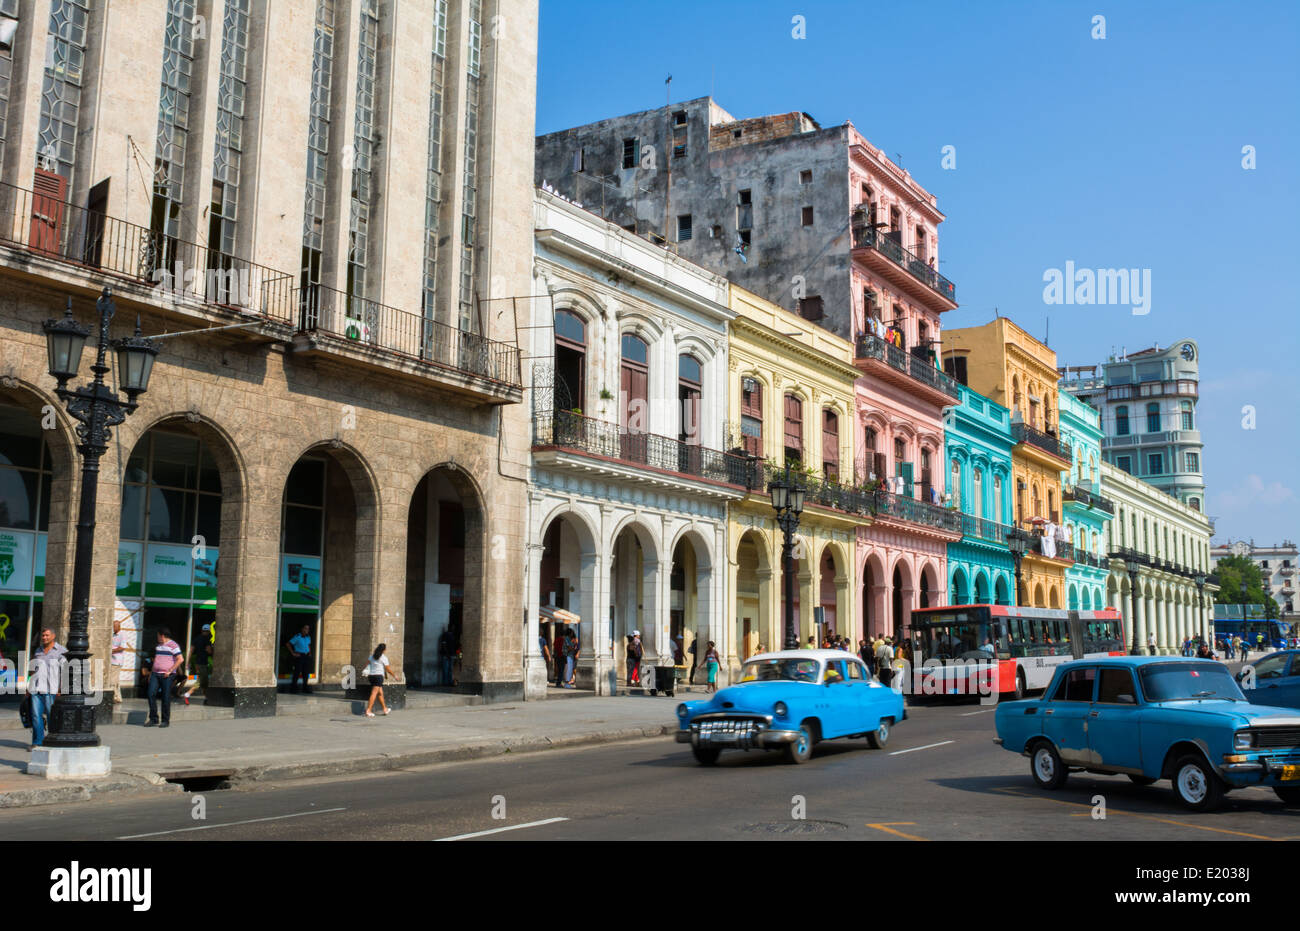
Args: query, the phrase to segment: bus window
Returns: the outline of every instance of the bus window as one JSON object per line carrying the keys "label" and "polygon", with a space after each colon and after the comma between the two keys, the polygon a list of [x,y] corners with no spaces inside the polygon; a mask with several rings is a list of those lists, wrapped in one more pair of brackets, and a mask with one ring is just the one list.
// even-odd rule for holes
{"label": "bus window", "polygon": [[1007,659],[1011,657],[1011,645],[1010,638],[1008,634],[1007,623],[1004,619],[995,622],[995,630],[996,634],[995,643],[997,656],[1002,659]]}

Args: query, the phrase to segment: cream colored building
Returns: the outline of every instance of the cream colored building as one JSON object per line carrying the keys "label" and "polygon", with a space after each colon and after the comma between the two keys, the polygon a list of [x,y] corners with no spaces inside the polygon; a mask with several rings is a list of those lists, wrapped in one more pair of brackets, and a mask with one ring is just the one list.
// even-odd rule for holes
{"label": "cream colored building", "polygon": [[[336,686],[382,640],[404,686],[445,684],[436,646],[444,630],[453,630],[461,650],[459,685],[493,699],[523,695],[523,582],[528,429],[517,340],[518,296],[530,294],[537,5],[531,0],[165,0],[125,3],[21,0],[17,18],[6,81],[0,219],[0,453],[36,483],[35,499],[4,482],[6,529],[33,559],[0,590],[10,620],[2,649],[27,646],[43,623],[64,634],[70,596],[73,524],[80,483],[73,425],[54,396],[40,323],[66,307],[87,324],[102,288],[111,286],[118,306],[112,336],[129,334],[138,315],[144,335],[210,330],[165,340],[140,409],[116,430],[101,466],[91,598],[91,650],[107,657],[110,621],[121,616],[143,645],[163,625],[193,655],[204,623],[216,624],[215,657],[207,699],[245,716],[274,713],[277,680],[288,681],[283,642],[303,622],[312,628],[315,681]],[[38,430],[42,411],[54,410],[55,429]]]}
{"label": "cream colored building", "polygon": [[822,632],[848,636],[855,642],[861,634],[855,567],[856,529],[870,525],[871,496],[853,487],[855,454],[855,382],[857,378],[852,343],[732,284],[728,405],[731,440],[727,446],[755,458],[760,477],[743,497],[730,504],[728,525],[729,619],[733,630],[727,659],[733,668],[759,648],[780,649],[784,638],[782,543],[766,481],[780,476],[783,464],[793,460],[807,473],[808,492],[795,543],[796,615],[800,644],[812,635],[816,608],[821,607],[825,626]]}

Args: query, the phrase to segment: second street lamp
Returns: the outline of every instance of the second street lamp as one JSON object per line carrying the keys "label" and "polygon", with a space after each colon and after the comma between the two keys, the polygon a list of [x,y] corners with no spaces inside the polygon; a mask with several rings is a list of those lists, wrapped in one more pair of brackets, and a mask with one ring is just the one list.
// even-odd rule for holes
{"label": "second street lamp", "polygon": [[[57,383],[56,393],[78,424],[78,450],[82,458],[82,480],[78,516],[67,645],[71,679],[70,694],[60,690],[49,715],[49,728],[43,747],[33,749],[33,772],[91,775],[109,771],[106,749],[88,758],[54,758],[59,752],[95,751],[101,744],[94,727],[98,701],[92,700],[88,627],[89,602],[100,457],[106,452],[112,428],[122,423],[136,409],[138,396],[147,390],[157,346],[141,336],[138,318],[134,336],[111,341],[108,330],[116,309],[109,288],[105,288],[96,303],[99,323],[92,382],[71,390],[66,384],[77,375],[81,355],[90,331],[73,318],[70,298],[63,319],[45,321],[50,373]],[[107,357],[110,347],[116,352],[119,385],[128,398],[124,402],[104,378],[111,372]]]}
{"label": "second street lamp", "polygon": [[791,475],[788,466],[784,475],[769,482],[769,490],[777,521],[783,533],[782,553],[784,605],[784,637],[783,648],[789,650],[797,649],[799,644],[794,617],[794,536],[804,504],[805,490]]}
{"label": "second street lamp", "polygon": [[1009,550],[1014,562],[1015,588],[1013,604],[1018,607],[1020,603],[1020,593],[1022,581],[1022,572],[1021,565],[1026,549],[1026,541],[1021,530],[1012,526],[1006,533]]}

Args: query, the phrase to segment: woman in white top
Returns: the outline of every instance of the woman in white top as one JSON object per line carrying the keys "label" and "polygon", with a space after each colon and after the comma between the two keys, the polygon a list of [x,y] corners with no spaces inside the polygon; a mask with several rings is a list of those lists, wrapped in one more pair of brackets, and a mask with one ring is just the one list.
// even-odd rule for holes
{"label": "woman in white top", "polygon": [[388,715],[390,711],[384,700],[383,685],[387,676],[391,675],[396,678],[391,669],[389,659],[385,654],[386,644],[380,643],[368,660],[364,673],[368,678],[371,690],[365,711],[365,717],[375,717],[372,709],[377,697],[384,715]]}

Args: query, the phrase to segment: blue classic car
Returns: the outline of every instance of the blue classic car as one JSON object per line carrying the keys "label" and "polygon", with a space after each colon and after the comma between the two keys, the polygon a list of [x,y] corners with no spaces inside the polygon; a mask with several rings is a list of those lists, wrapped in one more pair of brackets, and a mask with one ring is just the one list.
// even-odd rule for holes
{"label": "blue classic car", "polygon": [[892,726],[907,717],[902,695],[874,680],[858,656],[835,650],[796,650],[755,655],[745,662],[738,683],[714,694],[710,700],[679,704],[677,742],[690,743],[696,760],[705,765],[715,764],[722,749],[785,749],[790,760],[799,764],[809,759],[814,745],[821,740],[842,737],[864,737],[874,749],[887,744]]}
{"label": "blue classic car", "polygon": [[1268,655],[1246,665],[1254,671],[1249,673],[1245,667],[1236,677],[1247,699],[1252,703],[1295,708],[1300,708],[1300,650],[1287,650]]}
{"label": "blue classic car", "polygon": [[1170,778],[1176,798],[1190,810],[1213,810],[1228,790],[1253,786],[1270,786],[1288,807],[1300,805],[1300,715],[1293,709],[1269,707],[1249,703],[1225,666],[1217,661],[1151,656],[1074,661],[1060,666],[1041,699],[1000,703],[995,714],[998,745],[1031,758],[1031,774],[1041,788],[1061,788],[1071,771],[1126,775],[1139,786]]}

